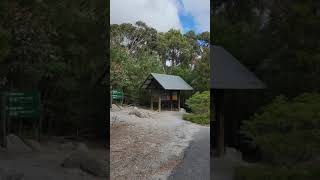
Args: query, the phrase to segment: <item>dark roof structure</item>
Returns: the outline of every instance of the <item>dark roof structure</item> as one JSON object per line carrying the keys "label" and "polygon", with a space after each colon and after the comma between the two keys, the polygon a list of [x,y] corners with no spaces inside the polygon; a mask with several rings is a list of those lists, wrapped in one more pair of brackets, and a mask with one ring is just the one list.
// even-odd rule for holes
{"label": "dark roof structure", "polygon": [[147,89],[151,89],[152,87],[152,82],[154,82],[154,80],[165,90],[193,90],[193,88],[180,77],[179,76],[162,74],[152,73],[148,76],[148,78],[143,83],[141,88]]}
{"label": "dark roof structure", "polygon": [[214,89],[263,89],[267,86],[262,82],[251,72],[234,57],[227,51],[223,47],[212,45],[210,50],[211,56],[210,55],[211,61],[211,88]]}

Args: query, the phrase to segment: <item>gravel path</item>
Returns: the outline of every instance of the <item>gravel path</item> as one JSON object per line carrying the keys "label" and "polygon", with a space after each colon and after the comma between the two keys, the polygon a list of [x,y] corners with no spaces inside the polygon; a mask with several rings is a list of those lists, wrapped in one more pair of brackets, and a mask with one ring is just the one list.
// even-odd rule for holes
{"label": "gravel path", "polygon": [[177,168],[173,171],[169,178],[169,180],[192,180],[196,179],[203,180],[210,180],[210,128],[208,127],[202,127],[201,130],[194,135],[194,140],[191,142],[189,147],[185,150],[184,157],[181,164],[179,164]]}
{"label": "gravel path", "polygon": [[[12,171],[18,174],[24,174],[24,180],[102,180],[107,179],[93,176],[79,169],[69,168],[62,168],[61,164],[65,158],[74,151],[70,150],[60,150],[59,144],[53,143],[49,145],[43,145],[41,152],[28,152],[14,153],[10,152],[0,151],[0,171]],[[105,157],[107,152],[102,148],[95,150],[91,150],[87,153],[94,154],[101,159]]]}
{"label": "gravel path", "polygon": [[149,179],[147,180],[153,179],[160,180],[167,179],[171,172],[181,161],[185,148],[187,148],[192,140],[194,134],[200,130],[202,126],[198,125],[182,120],[183,113],[168,111],[157,112],[139,109],[142,113],[148,116],[147,118],[140,118],[134,115],[128,115],[134,108],[128,108],[118,111],[111,112],[111,116],[112,122],[110,135],[111,159],[111,179]]}

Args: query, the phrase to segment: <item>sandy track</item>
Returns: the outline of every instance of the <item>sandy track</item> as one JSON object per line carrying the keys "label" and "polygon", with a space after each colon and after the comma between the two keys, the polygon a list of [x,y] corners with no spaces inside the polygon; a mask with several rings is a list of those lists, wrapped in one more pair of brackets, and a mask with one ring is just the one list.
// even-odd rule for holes
{"label": "sandy track", "polygon": [[162,113],[145,110],[138,110],[150,115],[150,118],[139,118],[134,115],[128,115],[132,108],[126,108],[121,111],[111,111],[111,143],[111,180],[132,179],[166,179],[170,173],[179,162],[183,156],[183,151],[189,144],[192,139],[194,134],[200,130],[201,126],[182,120],[182,113],[166,111]]}

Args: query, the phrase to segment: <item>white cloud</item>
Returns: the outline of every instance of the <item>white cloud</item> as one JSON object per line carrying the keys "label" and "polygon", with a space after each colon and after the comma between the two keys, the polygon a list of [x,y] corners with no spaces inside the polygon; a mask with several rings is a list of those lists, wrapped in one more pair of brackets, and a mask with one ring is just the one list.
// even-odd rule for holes
{"label": "white cloud", "polygon": [[110,18],[111,24],[131,23],[135,23],[135,22],[140,20],[144,22],[149,26],[153,27],[159,31],[163,32],[167,31],[172,28],[182,30],[182,26],[178,14],[178,9],[177,4],[175,0],[110,0]]}
{"label": "white cloud", "polygon": [[191,15],[194,17],[195,21],[197,24],[197,29],[202,32],[205,31],[210,31],[210,0],[200,0],[194,1],[196,0],[181,0],[181,1],[183,5],[183,13],[186,13]]}
{"label": "white cloud", "polygon": [[134,23],[140,20],[144,22],[148,25],[155,28],[159,31],[163,32],[167,31],[172,28],[182,30],[182,24],[179,18],[179,12],[193,16],[197,26],[195,30],[201,32],[206,31],[210,31],[210,0],[110,0],[110,16],[111,24]]}

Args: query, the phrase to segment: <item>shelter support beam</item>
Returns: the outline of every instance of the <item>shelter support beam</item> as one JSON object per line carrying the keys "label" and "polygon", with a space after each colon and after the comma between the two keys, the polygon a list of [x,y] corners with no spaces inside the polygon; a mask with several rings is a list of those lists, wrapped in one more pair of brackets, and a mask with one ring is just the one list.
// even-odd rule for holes
{"label": "shelter support beam", "polygon": [[222,156],[225,154],[225,145],[224,120],[224,91],[222,90],[214,90],[213,96],[214,106],[215,125],[214,128],[214,138],[216,146],[217,156],[221,157]]}
{"label": "shelter support beam", "polygon": [[151,98],[151,102],[150,107],[152,111],[153,109],[153,99],[152,90],[150,90]]}
{"label": "shelter support beam", "polygon": [[159,98],[158,107],[158,111],[161,112],[161,94],[159,94]]}
{"label": "shelter support beam", "polygon": [[180,111],[180,91],[177,91],[178,101],[178,111]]}

